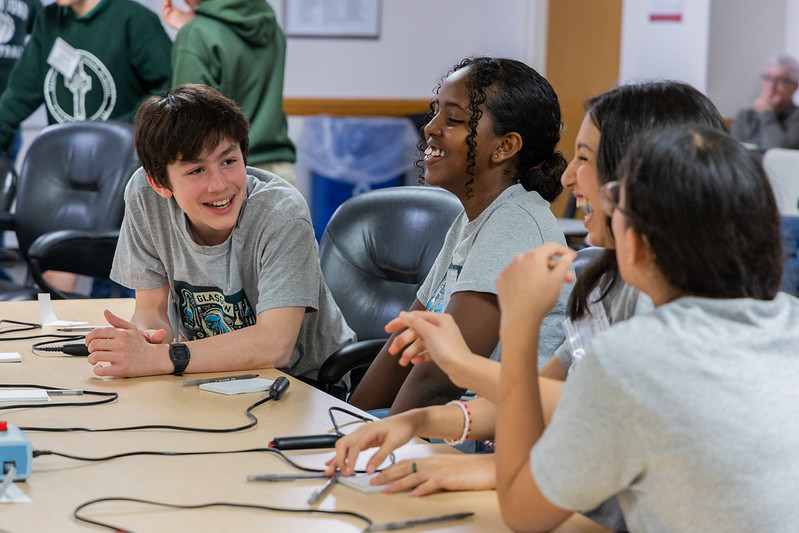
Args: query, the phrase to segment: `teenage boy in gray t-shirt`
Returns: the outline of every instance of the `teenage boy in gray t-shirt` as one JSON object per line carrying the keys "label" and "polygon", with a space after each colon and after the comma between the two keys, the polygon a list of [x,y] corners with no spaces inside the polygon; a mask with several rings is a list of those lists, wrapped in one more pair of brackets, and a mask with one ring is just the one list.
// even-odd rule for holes
{"label": "teenage boy in gray t-shirt", "polygon": [[277,176],[246,167],[248,123],[233,101],[205,85],[181,85],[161,97],[151,97],[141,104],[135,118],[137,151],[143,167],[134,174],[126,190],[126,210],[111,276],[115,281],[136,290],[135,312],[129,323],[106,310],[106,317],[112,327],[95,329],[85,338],[90,352],[88,359],[97,375],[126,377],[187,372],[206,372],[277,367],[293,375],[313,378],[328,355],[355,339],[323,282],[316,244],[306,204],[297,191]]}

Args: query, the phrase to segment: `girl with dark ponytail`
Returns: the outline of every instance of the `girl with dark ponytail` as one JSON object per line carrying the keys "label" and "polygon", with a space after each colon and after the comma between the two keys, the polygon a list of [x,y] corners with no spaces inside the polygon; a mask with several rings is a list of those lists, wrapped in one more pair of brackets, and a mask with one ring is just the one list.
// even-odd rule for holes
{"label": "girl with dark ponytail", "polygon": [[[464,209],[450,229],[440,253],[410,309],[451,313],[462,331],[470,351],[484,357],[498,358],[499,316],[494,279],[515,255],[547,242],[565,243],[564,235],[550,209],[550,203],[561,191],[560,176],[567,163],[556,148],[562,127],[558,99],[550,84],[532,68],[518,61],[501,58],[478,57],[466,59],[456,65],[438,86],[424,130],[425,142],[419,147],[423,152],[424,179],[428,184],[442,187],[458,197]],[[397,356],[388,353],[387,344],[370,367],[349,401],[362,409],[391,408],[392,414],[413,408],[445,403],[461,396],[465,390],[451,382],[435,363],[413,367],[399,365]],[[538,352],[539,362],[543,364],[564,339],[561,323],[565,317],[566,289],[560,302],[546,319]]]}

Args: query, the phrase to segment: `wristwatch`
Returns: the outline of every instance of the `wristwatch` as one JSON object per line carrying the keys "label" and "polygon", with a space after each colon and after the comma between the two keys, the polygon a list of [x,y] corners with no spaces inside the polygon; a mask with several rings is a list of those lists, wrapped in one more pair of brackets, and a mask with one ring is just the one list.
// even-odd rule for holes
{"label": "wristwatch", "polygon": [[183,343],[172,343],[169,347],[169,355],[174,367],[172,374],[180,374],[184,372],[188,365],[190,360],[190,351],[187,345]]}

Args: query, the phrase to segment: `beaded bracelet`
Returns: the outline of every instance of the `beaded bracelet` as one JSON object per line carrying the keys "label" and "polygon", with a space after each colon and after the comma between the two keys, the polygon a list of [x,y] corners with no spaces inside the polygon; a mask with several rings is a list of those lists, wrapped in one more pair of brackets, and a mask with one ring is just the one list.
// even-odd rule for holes
{"label": "beaded bracelet", "polygon": [[472,421],[470,410],[467,404],[460,400],[455,400],[447,403],[446,405],[458,405],[462,410],[464,417],[464,426],[463,431],[459,439],[455,440],[444,439],[445,443],[452,445],[458,445],[464,443],[467,439],[471,431]]}

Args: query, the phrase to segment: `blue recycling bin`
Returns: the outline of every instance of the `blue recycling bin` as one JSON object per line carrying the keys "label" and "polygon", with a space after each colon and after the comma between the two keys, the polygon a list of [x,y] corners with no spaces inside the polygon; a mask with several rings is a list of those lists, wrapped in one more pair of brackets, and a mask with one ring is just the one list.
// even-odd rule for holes
{"label": "blue recycling bin", "polygon": [[298,144],[299,155],[311,172],[310,210],[316,238],[320,239],[326,225],[336,208],[349,198],[373,189],[396,186],[402,183],[404,174],[415,169],[414,165],[419,137],[412,122],[408,119],[380,117],[333,117],[321,115],[306,117]]}

